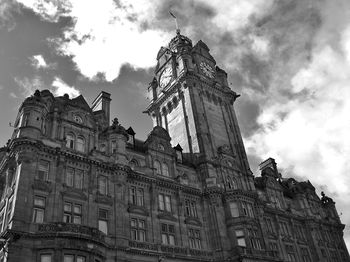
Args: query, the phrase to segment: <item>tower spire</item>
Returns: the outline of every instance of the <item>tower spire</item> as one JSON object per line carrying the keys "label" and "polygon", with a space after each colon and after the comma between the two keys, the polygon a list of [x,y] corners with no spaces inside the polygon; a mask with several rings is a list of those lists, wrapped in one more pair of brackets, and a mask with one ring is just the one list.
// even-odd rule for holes
{"label": "tower spire", "polygon": [[180,28],[179,30],[177,19],[175,15],[169,10],[169,14],[173,17],[175,21],[176,31],[177,34],[180,34]]}

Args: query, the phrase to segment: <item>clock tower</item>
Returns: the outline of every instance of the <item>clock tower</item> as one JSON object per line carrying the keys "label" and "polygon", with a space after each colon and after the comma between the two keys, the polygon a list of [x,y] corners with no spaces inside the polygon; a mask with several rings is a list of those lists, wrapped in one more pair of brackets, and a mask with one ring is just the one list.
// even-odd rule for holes
{"label": "clock tower", "polygon": [[[214,167],[219,162],[235,169],[241,174],[250,176],[250,170],[235,113],[234,104],[238,95],[228,85],[226,72],[218,67],[215,60],[211,55],[208,46],[201,40],[193,46],[191,40],[177,32],[176,36],[172,39],[167,47],[161,47],[157,56],[157,65],[155,71],[155,76],[148,88],[150,103],[146,111],[151,116],[154,126],[161,126],[168,131],[173,146],[180,145],[184,154],[188,153],[198,164],[205,162],[211,164],[213,170],[208,172],[205,177],[219,177]],[[226,162],[222,163],[223,158]]]}

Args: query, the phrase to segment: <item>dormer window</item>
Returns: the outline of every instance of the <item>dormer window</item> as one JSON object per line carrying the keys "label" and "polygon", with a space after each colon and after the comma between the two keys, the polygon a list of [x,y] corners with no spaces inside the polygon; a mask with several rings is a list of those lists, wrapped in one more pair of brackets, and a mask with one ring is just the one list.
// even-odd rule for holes
{"label": "dormer window", "polygon": [[111,143],[111,153],[113,154],[117,152],[117,144],[116,140],[113,140]]}
{"label": "dormer window", "polygon": [[176,144],[178,145],[173,148],[174,149],[175,149],[176,154],[176,158],[179,163],[182,163],[182,150],[183,150],[179,144]]}
{"label": "dormer window", "polygon": [[82,124],[83,122],[82,118],[80,116],[76,115],[75,116],[74,114],[73,119],[76,123]]}

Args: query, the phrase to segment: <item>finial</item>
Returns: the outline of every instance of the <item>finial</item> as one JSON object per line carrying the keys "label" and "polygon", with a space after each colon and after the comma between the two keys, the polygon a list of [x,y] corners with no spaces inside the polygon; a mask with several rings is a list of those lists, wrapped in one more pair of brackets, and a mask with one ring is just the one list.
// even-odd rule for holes
{"label": "finial", "polygon": [[176,34],[179,35],[180,35],[180,28],[179,30],[177,19],[175,15],[169,10],[169,14],[174,18],[176,27]]}

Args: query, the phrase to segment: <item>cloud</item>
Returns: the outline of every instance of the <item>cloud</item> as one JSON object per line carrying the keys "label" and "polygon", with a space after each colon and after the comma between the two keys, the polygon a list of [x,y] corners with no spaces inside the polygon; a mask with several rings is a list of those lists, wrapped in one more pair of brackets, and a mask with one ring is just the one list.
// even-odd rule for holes
{"label": "cloud", "polygon": [[10,92],[9,96],[13,98],[17,99],[18,97],[15,93],[11,92]]}
{"label": "cloud", "polygon": [[42,55],[34,55],[31,59],[33,66],[35,66],[37,68],[46,68],[48,66]]}
{"label": "cloud", "polygon": [[68,94],[71,98],[74,97],[76,97],[80,95],[80,91],[73,87],[68,85],[61,79],[57,77],[56,77],[52,83],[53,88],[54,86],[54,90],[53,92],[55,96],[63,96],[64,94]]}
{"label": "cloud", "polygon": [[21,95],[23,98],[27,97],[31,95],[36,91],[34,90],[42,90],[47,89],[51,91],[55,96],[64,96],[62,95],[67,94],[71,97],[75,97],[79,95],[80,95],[80,91],[74,87],[67,85],[63,80],[56,76],[50,85],[45,84],[44,80],[39,76],[35,76],[32,78],[16,78],[15,81],[18,85],[20,89]]}

